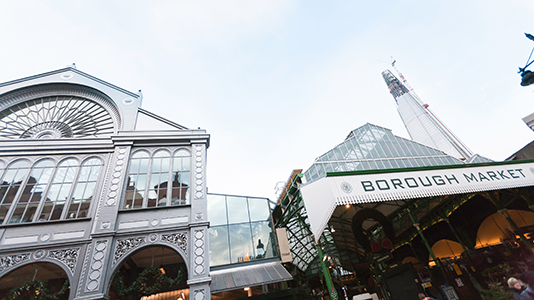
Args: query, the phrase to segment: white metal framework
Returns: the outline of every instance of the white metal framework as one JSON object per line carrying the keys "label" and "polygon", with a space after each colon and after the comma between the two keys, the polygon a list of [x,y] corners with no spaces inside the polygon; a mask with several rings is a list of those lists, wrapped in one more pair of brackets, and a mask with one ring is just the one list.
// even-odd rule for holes
{"label": "white metal framework", "polygon": [[47,138],[73,138],[101,135],[112,134],[114,130],[114,125],[111,115],[100,105],[95,102],[80,97],[64,96],[57,96],[53,97],[45,97],[26,101],[13,106],[6,109],[0,113],[0,137],[11,139],[24,138],[38,139]]}

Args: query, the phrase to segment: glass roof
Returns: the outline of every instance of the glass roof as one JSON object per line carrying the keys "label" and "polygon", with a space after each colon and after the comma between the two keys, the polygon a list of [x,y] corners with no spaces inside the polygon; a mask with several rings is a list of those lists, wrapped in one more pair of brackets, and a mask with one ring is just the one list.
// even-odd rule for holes
{"label": "glass roof", "polygon": [[[291,177],[286,185],[286,192],[282,194],[278,202],[281,206],[283,213],[276,227],[286,227],[294,265],[309,275],[319,273],[321,267],[315,243],[312,236],[306,210],[300,192],[299,187],[305,179],[306,184],[319,179],[326,177],[326,173],[333,172],[421,167],[491,162],[491,160],[479,155],[474,155],[466,161],[459,160],[441,151],[401,137],[395,136],[390,129],[368,123],[350,132],[344,141],[316,159],[313,165],[303,173]],[[346,235],[344,228],[351,224],[343,224],[343,218],[332,218],[329,223],[331,227],[325,229],[320,239],[325,253],[337,257],[342,261],[355,263],[360,261],[358,255],[352,251],[348,251],[355,242],[350,234]],[[332,226],[342,230],[333,234],[334,230]],[[391,203],[391,205],[400,207],[401,203]],[[334,235],[338,236],[335,243]],[[341,243],[338,238],[344,239]]]}
{"label": "glass roof", "polygon": [[307,183],[325,177],[327,172],[336,172],[366,170],[387,169],[432,166],[463,164],[463,162],[443,152],[404,138],[393,135],[392,130],[368,123],[350,132],[344,142],[317,158],[312,166],[303,173]]}

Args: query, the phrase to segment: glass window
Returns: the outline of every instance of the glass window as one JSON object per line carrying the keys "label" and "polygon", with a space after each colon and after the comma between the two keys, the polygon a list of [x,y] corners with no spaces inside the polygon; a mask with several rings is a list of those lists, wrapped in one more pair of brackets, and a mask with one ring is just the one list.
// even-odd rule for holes
{"label": "glass window", "polygon": [[136,152],[132,157],[130,161],[130,168],[128,176],[128,182],[127,184],[123,206],[124,209],[139,208],[143,206],[143,201],[146,189],[146,184],[148,172],[148,168],[150,160],[150,158],[147,152],[141,151],[143,152]]}
{"label": "glass window", "polygon": [[146,151],[137,152],[131,157],[127,188],[125,194],[123,205],[123,209],[176,205],[180,205],[189,203],[189,194],[191,166],[190,167],[191,156],[189,150],[181,149],[172,154],[166,150],[157,150],[151,158]]}
{"label": "glass window", "polygon": [[341,152],[340,147],[337,147],[333,149],[334,157],[335,155],[335,160],[343,160],[343,154]]}
{"label": "glass window", "polygon": [[249,222],[249,212],[247,204],[247,199],[244,197],[239,197],[227,196],[228,219],[230,224],[240,223],[245,222]]}
{"label": "glass window", "polygon": [[209,194],[207,198],[207,203],[208,217],[210,224],[210,226],[225,225],[228,223],[227,214],[225,195],[215,195]]}
{"label": "glass window", "polygon": [[24,160],[19,160],[10,165],[5,171],[4,176],[0,185],[0,221],[3,222],[11,205],[14,201],[18,191],[21,186],[23,181],[27,174],[29,169],[29,162]]}
{"label": "glass window", "polygon": [[273,257],[276,253],[275,246],[272,242],[271,236],[272,232],[269,221],[265,221],[263,222],[255,222],[251,223],[252,231],[252,237],[254,248],[254,255],[255,259],[268,258]]}
{"label": "glass window", "polygon": [[258,221],[266,221],[270,219],[270,208],[267,199],[257,198],[248,198],[248,203],[250,215],[250,220],[251,222]]}
{"label": "glass window", "polygon": [[170,163],[170,153],[166,151],[160,150],[154,154],[152,161],[152,167],[150,177],[149,189],[148,196],[147,207],[163,206],[167,206],[167,194],[169,177]]}
{"label": "glass window", "polygon": [[30,176],[24,188],[21,196],[9,221],[9,223],[17,223],[32,222],[44,193],[54,169],[54,162],[50,160],[42,160],[33,166]]}
{"label": "glass window", "polygon": [[230,256],[229,237],[230,237],[227,224],[222,226],[213,226],[208,229],[209,235],[209,243],[210,265],[213,266],[222,265],[230,263]]}
{"label": "glass window", "polygon": [[92,198],[93,198],[98,176],[103,163],[99,158],[92,158],[83,163],[74,191],[71,197],[71,201],[68,209],[66,218],[71,219],[87,217]]}
{"label": "glass window", "polygon": [[190,153],[183,148],[175,153],[173,160],[173,173],[172,196],[171,200],[173,205],[181,204],[185,204],[189,202],[189,198],[190,176]]}
{"label": "glass window", "polygon": [[379,168],[378,167],[375,161],[371,160],[372,161],[368,161],[369,166],[369,170],[370,169],[374,170]]}
{"label": "glass window", "polygon": [[[262,198],[208,194],[208,219],[210,222],[209,234],[210,234],[210,266],[214,266],[226,264],[273,257],[276,253],[275,241],[270,214],[270,208],[268,199]],[[226,224],[227,217],[229,225]]]}
{"label": "glass window", "polygon": [[251,224],[247,222],[248,223],[229,225],[230,246],[231,258],[231,263],[249,261],[254,258],[254,250],[252,238],[251,233]]}
{"label": "glass window", "polygon": [[74,159],[68,159],[61,162],[58,166],[48,192],[48,193],[38,221],[43,221],[56,220],[60,219],[66,202],[67,202],[78,168],[78,161]]}
{"label": "glass window", "polygon": [[349,152],[346,145],[346,142],[345,142],[339,145],[340,152],[341,150],[342,159],[345,160],[349,159]]}

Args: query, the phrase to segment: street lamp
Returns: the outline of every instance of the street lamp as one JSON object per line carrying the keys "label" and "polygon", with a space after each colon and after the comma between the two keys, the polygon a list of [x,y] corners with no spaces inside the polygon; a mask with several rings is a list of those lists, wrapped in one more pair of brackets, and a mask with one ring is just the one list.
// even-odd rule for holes
{"label": "street lamp", "polygon": [[[531,58],[534,51],[534,48],[533,48],[528,59],[526,64],[524,68],[519,68],[519,72],[518,72],[522,78],[521,82],[521,86],[527,86],[533,84],[534,84],[534,72],[525,69],[529,66],[534,62],[534,60],[531,61]],[[531,40],[534,41],[534,36],[530,34],[526,33],[525,32],[526,37]]]}

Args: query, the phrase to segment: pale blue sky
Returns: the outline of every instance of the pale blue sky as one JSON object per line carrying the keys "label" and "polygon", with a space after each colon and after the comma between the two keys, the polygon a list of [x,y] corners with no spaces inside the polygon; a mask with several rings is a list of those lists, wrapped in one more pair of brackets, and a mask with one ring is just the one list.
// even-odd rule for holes
{"label": "pale blue sky", "polygon": [[4,1],[0,6],[0,82],[58,69],[75,62],[80,70],[131,91],[144,90],[143,108],[191,128],[204,127],[211,135],[211,146],[208,152],[208,186],[210,192],[268,197],[274,200],[274,187],[277,181],[285,181],[295,167],[307,169],[316,158],[343,140],[351,130],[368,122],[392,129],[395,135],[408,137],[380,72],[390,67],[391,55],[417,93],[471,150],[496,160],[502,160],[534,139],[534,134],[520,119],[534,111],[534,87],[521,87],[517,67],[524,65],[534,44],[524,36],[524,32],[533,32],[534,2],[529,0],[485,1],[405,1],[35,1]]}

